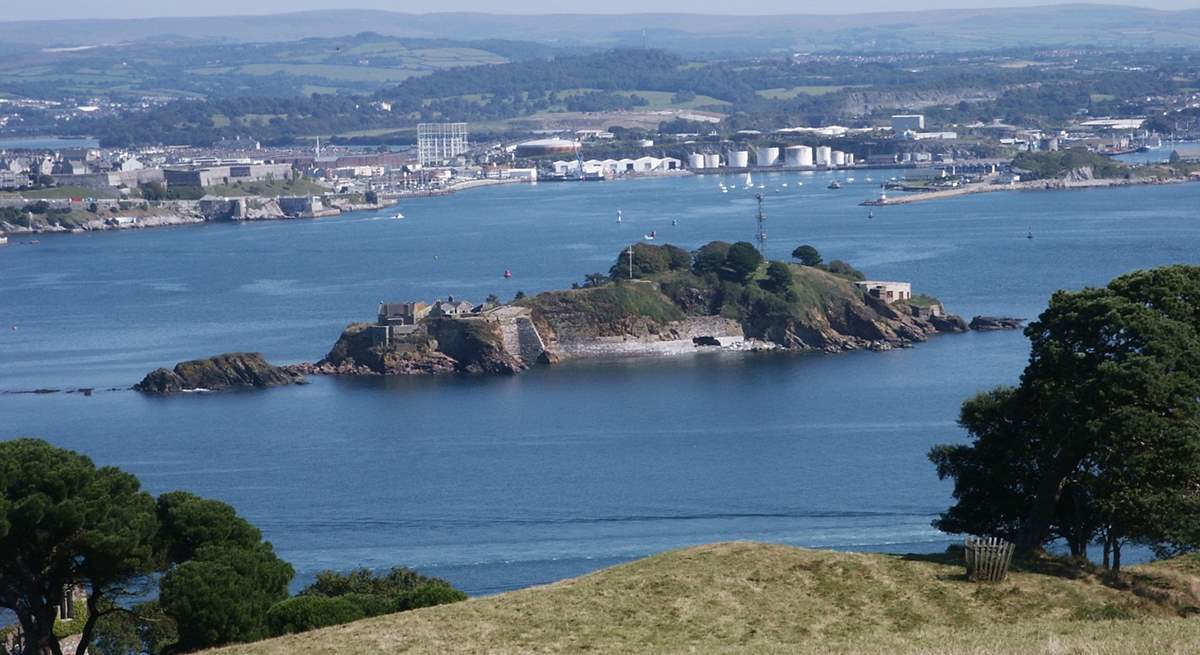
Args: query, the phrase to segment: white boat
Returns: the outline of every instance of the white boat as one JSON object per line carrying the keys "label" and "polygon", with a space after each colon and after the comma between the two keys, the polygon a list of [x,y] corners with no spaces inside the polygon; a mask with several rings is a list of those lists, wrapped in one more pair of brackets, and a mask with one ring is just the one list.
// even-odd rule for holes
{"label": "white boat", "polygon": [[393,216],[394,219],[401,220],[405,218],[405,214],[398,212]]}
{"label": "white boat", "polygon": [[788,187],[788,183],[784,182],[786,183],[782,183],[781,187],[786,188]]}
{"label": "white boat", "polygon": [[656,231],[652,231],[648,234],[644,235],[644,239],[647,240],[655,240],[656,238]]}
{"label": "white boat", "polygon": [[852,177],[848,177],[847,180],[847,182],[854,182],[855,180],[856,179]]}
{"label": "white boat", "polygon": [[617,223],[622,223],[623,221],[623,217],[622,210],[618,209],[617,216]]}
{"label": "white boat", "polygon": [[744,186],[746,188],[750,188],[753,186],[753,182],[752,178],[751,173],[747,172],[745,179]]}

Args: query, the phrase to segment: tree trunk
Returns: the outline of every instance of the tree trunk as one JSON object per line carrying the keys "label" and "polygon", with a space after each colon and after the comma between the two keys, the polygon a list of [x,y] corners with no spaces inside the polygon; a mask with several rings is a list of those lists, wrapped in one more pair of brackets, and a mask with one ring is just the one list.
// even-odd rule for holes
{"label": "tree trunk", "polygon": [[1106,535],[1103,544],[1103,567],[1107,570],[1111,568],[1110,558],[1111,548],[1111,544],[1109,540]]}
{"label": "tree trunk", "polygon": [[1020,556],[1027,557],[1041,547],[1049,533],[1051,523],[1068,475],[1075,466],[1075,458],[1069,458],[1064,454],[1060,454],[1039,481],[1034,501],[1029,513],[1017,536],[1015,552]]}
{"label": "tree trunk", "polygon": [[1118,574],[1120,572],[1121,560],[1121,545],[1119,540],[1114,540],[1113,549],[1113,555],[1112,559],[1113,565],[1111,570],[1114,575]]}

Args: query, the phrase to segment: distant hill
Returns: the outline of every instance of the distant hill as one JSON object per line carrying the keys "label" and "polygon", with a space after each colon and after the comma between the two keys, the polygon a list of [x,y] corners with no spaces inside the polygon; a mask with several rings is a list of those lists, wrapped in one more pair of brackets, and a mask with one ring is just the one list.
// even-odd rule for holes
{"label": "distant hill", "polygon": [[985,584],[967,582],[961,562],[945,556],[903,556],[808,550],[785,546],[743,542],[710,545],[670,552],[551,585],[376,618],[209,652],[224,655],[271,655],[388,652],[421,653],[684,653],[833,653],[931,655],[1058,653],[1101,654],[1132,653],[1193,653],[1200,637],[1200,624],[1194,616],[1200,583],[1195,555],[1128,569],[1115,584],[1088,568],[1055,559],[1012,573],[1005,582]]}
{"label": "distant hill", "polygon": [[774,50],[865,50],[880,51],[939,50],[956,51],[1000,48],[1077,46],[1145,48],[1181,47],[1200,48],[1200,10],[1162,11],[1141,8],[1081,4],[1020,8],[899,12],[846,15],[729,16],[686,14],[584,15],[580,14],[498,15],[475,13],[410,14],[363,10],[314,11],[262,16],[0,22],[0,43],[63,47],[155,40],[214,42],[288,41],[318,37],[326,38],[368,31],[396,37],[468,40],[504,38],[572,46],[640,46],[644,41],[652,47],[690,53],[713,52],[766,52]]}

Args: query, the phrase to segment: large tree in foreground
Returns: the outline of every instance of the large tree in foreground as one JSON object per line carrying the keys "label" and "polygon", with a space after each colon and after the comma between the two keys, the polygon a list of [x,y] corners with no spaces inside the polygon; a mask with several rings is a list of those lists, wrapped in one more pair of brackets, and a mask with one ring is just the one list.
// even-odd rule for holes
{"label": "large tree in foreground", "polygon": [[[82,654],[95,644],[95,652],[160,652],[179,636],[174,651],[265,637],[265,614],[272,604],[286,597],[293,568],[279,559],[257,529],[242,518],[229,505],[182,492],[165,493],[157,500],[140,490],[136,477],[112,467],[96,467],[86,456],[32,439],[0,442],[0,607],[13,611],[20,625],[19,651],[28,655],[62,655],[55,633],[56,614],[68,588],[82,589],[86,605],[75,653]],[[149,596],[160,573],[160,602],[131,603]]]}
{"label": "large tree in foreground", "polygon": [[0,606],[13,612],[19,623],[26,653],[62,655],[54,630],[56,611],[69,587],[83,585],[88,610],[76,654],[84,653],[99,619],[108,611],[115,611],[112,601],[137,590],[128,587],[157,567],[155,503],[151,496],[141,491],[136,477],[110,467],[96,467],[89,458],[30,438],[0,443]]}
{"label": "large tree in foreground", "polygon": [[1007,535],[1016,540],[1020,552],[1029,553],[1055,538],[1065,538],[1075,554],[1083,554],[1087,544],[1099,538],[1114,569],[1119,569],[1121,543],[1143,543],[1164,554],[1200,548],[1200,267],[1174,266],[1122,276],[1105,288],[1055,293],[1047,310],[1025,331],[1032,343],[1030,360],[1018,387],[977,397],[965,403],[961,422],[974,438],[970,445],[939,446],[930,453],[941,477],[954,478],[956,503],[934,524],[949,531]]}

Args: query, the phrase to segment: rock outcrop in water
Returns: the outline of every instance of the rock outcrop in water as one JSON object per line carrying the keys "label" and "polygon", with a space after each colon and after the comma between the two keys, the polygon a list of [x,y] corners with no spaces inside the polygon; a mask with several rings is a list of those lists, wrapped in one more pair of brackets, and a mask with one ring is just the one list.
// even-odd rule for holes
{"label": "rock outcrop in water", "polygon": [[970,330],[983,331],[1008,330],[1013,329],[1020,329],[1024,327],[1025,319],[1005,317],[981,316],[975,316],[970,322],[969,326]]}
{"label": "rock outcrop in water", "polygon": [[222,391],[243,388],[259,388],[301,383],[305,381],[304,376],[296,371],[271,365],[259,353],[228,353],[209,358],[181,362],[172,369],[160,368],[147,375],[134,389],[147,394],[162,395],[184,392],[207,391]]}

